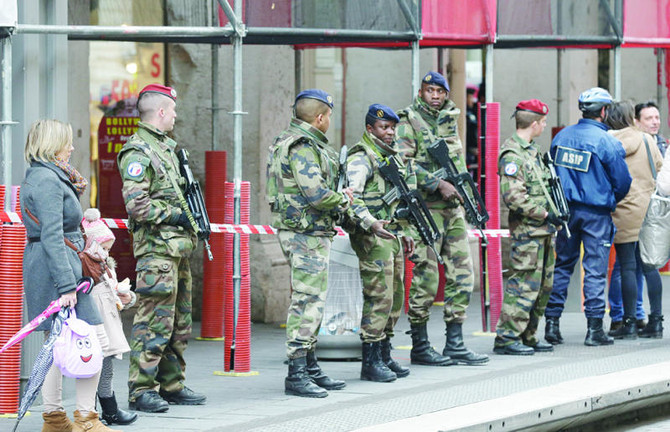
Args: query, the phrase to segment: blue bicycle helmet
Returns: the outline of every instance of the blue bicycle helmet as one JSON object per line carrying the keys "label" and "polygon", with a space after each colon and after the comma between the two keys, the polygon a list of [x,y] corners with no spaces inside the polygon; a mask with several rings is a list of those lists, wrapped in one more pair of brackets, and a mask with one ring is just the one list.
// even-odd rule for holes
{"label": "blue bicycle helmet", "polygon": [[613,98],[607,90],[599,87],[594,87],[581,93],[578,100],[579,104],[579,109],[583,112],[594,112],[599,111],[603,107],[612,104]]}

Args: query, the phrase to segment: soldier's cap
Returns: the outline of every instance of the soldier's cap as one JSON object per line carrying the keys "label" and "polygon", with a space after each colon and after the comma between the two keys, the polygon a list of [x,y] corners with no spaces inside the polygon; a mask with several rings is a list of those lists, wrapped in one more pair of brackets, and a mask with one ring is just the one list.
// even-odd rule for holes
{"label": "soldier's cap", "polygon": [[373,104],[370,105],[367,113],[367,117],[372,120],[386,120],[393,121],[398,123],[400,120],[396,113],[389,107],[381,104]]}
{"label": "soldier's cap", "polygon": [[536,99],[532,99],[528,100],[525,100],[518,103],[516,107],[515,113],[519,111],[526,111],[531,112],[542,115],[547,115],[549,111],[548,106],[540,100]]}
{"label": "soldier's cap", "polygon": [[140,99],[145,93],[156,93],[161,94],[170,98],[176,102],[177,97],[177,93],[175,89],[170,87],[158,84],[149,84],[142,89],[139,94]]}
{"label": "soldier's cap", "polygon": [[300,99],[304,98],[308,98],[315,99],[324,103],[332,109],[333,107],[333,99],[331,95],[324,91],[319,89],[308,89],[300,92],[296,97],[295,102],[296,102]]}
{"label": "soldier's cap", "polygon": [[448,92],[450,92],[450,88],[445,77],[439,73],[434,71],[430,71],[422,78],[422,83],[433,85],[438,85],[444,88]]}

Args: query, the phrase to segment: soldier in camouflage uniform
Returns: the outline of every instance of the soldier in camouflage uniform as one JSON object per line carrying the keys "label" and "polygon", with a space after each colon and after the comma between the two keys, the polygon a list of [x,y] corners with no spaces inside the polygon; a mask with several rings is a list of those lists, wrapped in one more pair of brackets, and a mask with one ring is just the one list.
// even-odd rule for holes
{"label": "soldier in camouflage uniform", "polygon": [[392,382],[398,377],[407,377],[410,371],[391,358],[391,340],[393,329],[400,315],[404,299],[404,252],[412,254],[414,246],[413,238],[402,234],[408,227],[407,220],[395,220],[394,215],[398,201],[388,204],[382,199],[394,186],[385,180],[377,168],[386,158],[394,158],[399,167],[405,167],[394,148],[395,127],[399,119],[391,108],[378,104],[373,104],[369,108],[366,118],[366,131],[361,140],[349,150],[347,162],[347,179],[356,199],[352,207],[351,226],[346,227],[350,234],[351,245],[358,257],[363,290],[363,310],[361,323],[362,357],[361,379],[378,382]]}
{"label": "soldier in camouflage uniform", "polygon": [[493,351],[499,354],[520,355],[532,355],[536,352],[553,351],[553,346],[540,340],[536,335],[539,321],[543,316],[552,289],[555,258],[554,251],[556,226],[560,226],[561,220],[556,216],[555,207],[553,213],[549,185],[550,172],[540,158],[540,154],[534,144],[533,139],[541,135],[546,125],[547,105],[536,99],[518,103],[514,116],[516,121],[516,133],[501,146],[498,164],[502,197],[509,210],[509,227],[511,238],[510,260],[512,272],[507,281],[501,313],[497,326]]}
{"label": "soldier in camouflage uniform", "polygon": [[335,191],[338,181],[339,164],[337,152],[329,146],[325,134],[329,127],[333,104],[332,97],[322,90],[312,89],[298,93],[294,107],[294,117],[291,121],[289,128],[276,137],[269,149],[267,172],[266,196],[271,206],[273,218],[273,226],[277,228],[281,248],[291,267],[291,297],[286,326],[287,337],[288,375],[285,381],[285,394],[307,397],[327,397],[327,390],[337,390],[345,387],[345,382],[329,378],[319,367],[315,353],[316,336],[321,324],[327,289],[327,278],[329,255],[336,217],[348,210],[353,199],[350,188],[341,192]]}
{"label": "soldier in camouflage uniform", "polygon": [[427,148],[438,139],[444,139],[447,143],[450,156],[461,173],[466,171],[463,146],[457,133],[457,122],[460,111],[448,97],[449,87],[444,77],[436,72],[430,72],[423,77],[419,92],[412,105],[398,112],[400,119],[397,128],[397,143],[399,152],[405,160],[413,160],[419,188],[440,230],[441,237],[435,245],[445,264],[446,285],[445,289],[444,318],[446,325],[446,343],[442,355],[435,351],[428,340],[426,325],[429,319],[430,309],[438,289],[438,260],[426,245],[417,242],[414,254],[409,258],[415,264],[409,298],[409,317],[412,339],[411,363],[416,364],[443,366],[458,363],[474,365],[488,362],[488,356],[474,353],[463,344],[462,324],[466,318],[466,309],[469,304],[474,282],[473,267],[462,200],[452,184],[432,174],[440,168],[437,162],[428,153]]}
{"label": "soldier in camouflage uniform", "polygon": [[170,404],[193,405],[205,404],[206,397],[184,386],[185,374],[184,352],[191,332],[192,293],[189,259],[197,240],[185,211],[186,207],[182,193],[185,182],[180,174],[178,160],[174,151],[176,143],[166,135],[173,128],[176,117],[176,93],[174,89],[153,83],[141,91],[138,100],[140,123],[137,131],[123,147],[118,156],[118,164],[123,183],[122,191],[129,219],[129,228],[133,233],[133,250],[136,258],[138,310],[134,318],[130,344],[131,348],[129,372],[129,400],[131,409],[148,412],[166,412]]}

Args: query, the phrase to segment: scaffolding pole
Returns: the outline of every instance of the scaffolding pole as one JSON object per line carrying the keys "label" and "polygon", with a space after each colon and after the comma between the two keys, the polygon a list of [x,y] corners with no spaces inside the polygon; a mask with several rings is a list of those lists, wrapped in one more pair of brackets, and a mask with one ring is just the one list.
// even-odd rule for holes
{"label": "scaffolding pole", "polygon": [[11,128],[16,122],[12,121],[12,43],[11,36],[9,35],[2,39],[2,58],[1,62],[2,76],[2,117],[0,121],[2,145],[2,152],[3,158],[2,162],[3,176],[3,181],[5,185],[5,191],[4,210],[10,212],[12,183],[12,149]]}
{"label": "scaffolding pole", "polygon": [[336,42],[340,39],[374,41],[372,40],[410,42],[416,39],[416,34],[412,31],[397,31],[342,29],[284,28],[266,27],[246,27],[238,20],[239,30],[232,24],[221,27],[185,27],[163,26],[82,26],[18,24],[14,32],[29,34],[65,34],[76,40],[143,41],[164,41],[169,38],[170,42],[190,43],[227,43],[233,39],[236,32],[243,32],[245,37],[295,37],[322,38],[331,40]]}
{"label": "scaffolding pole", "polygon": [[[241,192],[242,170],[242,116],[247,114],[242,108],[242,78],[243,74],[242,51],[242,45],[246,32],[243,23],[240,18],[242,14],[242,1],[235,1],[235,11],[232,10],[226,0],[218,0],[228,18],[234,31],[232,36],[233,56],[233,111],[228,114],[233,115],[234,176],[234,223],[238,225],[241,223]],[[231,344],[230,369],[234,371],[235,352],[240,303],[242,277],[241,272],[241,247],[240,234],[235,232],[234,237],[233,287],[234,293],[234,310],[233,339]]]}

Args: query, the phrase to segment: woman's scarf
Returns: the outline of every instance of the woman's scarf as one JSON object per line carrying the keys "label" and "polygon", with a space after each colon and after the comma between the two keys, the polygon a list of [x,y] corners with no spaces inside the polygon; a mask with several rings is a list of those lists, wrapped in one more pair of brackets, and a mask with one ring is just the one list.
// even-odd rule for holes
{"label": "woman's scarf", "polygon": [[73,185],[77,191],[78,195],[82,195],[88,185],[88,181],[68,162],[56,158],[53,163],[63,171],[68,177],[70,181]]}

